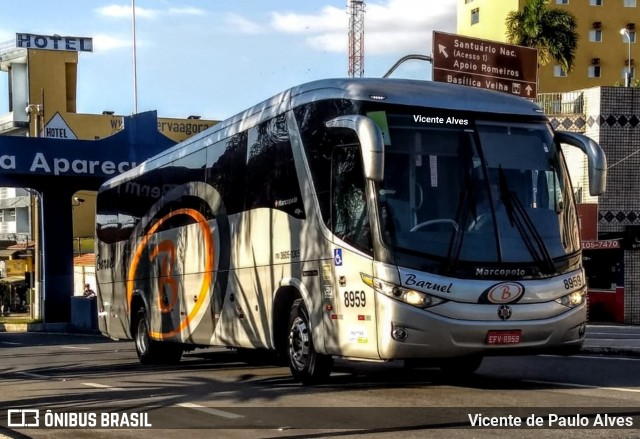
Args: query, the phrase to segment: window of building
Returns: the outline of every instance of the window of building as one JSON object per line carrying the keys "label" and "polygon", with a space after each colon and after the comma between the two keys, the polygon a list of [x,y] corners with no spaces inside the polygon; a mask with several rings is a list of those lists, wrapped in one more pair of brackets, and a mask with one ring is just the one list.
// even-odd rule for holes
{"label": "window of building", "polygon": [[590,0],[590,5],[593,6],[602,6],[603,2],[603,0]]}
{"label": "window of building", "polygon": [[[627,66],[623,67],[621,73],[621,77],[624,79],[626,77],[627,71]],[[635,78],[635,68],[633,67],[631,67],[631,78]]]}
{"label": "window of building", "polygon": [[601,67],[598,65],[588,66],[588,77],[593,78],[597,78],[601,77]]}
{"label": "window of building", "polygon": [[598,29],[594,29],[589,31],[589,41],[594,42],[602,42],[602,30]]}
{"label": "window of building", "polygon": [[554,68],[554,77],[566,77],[567,75],[566,71],[559,65],[555,65]]}
{"label": "window of building", "polygon": [[569,0],[556,0],[556,4],[569,4]]}
{"label": "window of building", "polygon": [[636,0],[625,0],[623,1],[624,7],[636,7]]}
{"label": "window of building", "polygon": [[476,8],[471,11],[471,25],[476,24],[479,22],[479,8]]}

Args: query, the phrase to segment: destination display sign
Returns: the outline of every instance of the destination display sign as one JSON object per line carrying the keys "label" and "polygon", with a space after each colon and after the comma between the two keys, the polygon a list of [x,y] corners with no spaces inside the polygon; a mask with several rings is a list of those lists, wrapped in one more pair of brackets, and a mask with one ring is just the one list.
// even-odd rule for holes
{"label": "destination display sign", "polygon": [[494,90],[529,98],[535,98],[537,93],[537,49],[446,33],[434,31],[433,36],[433,50],[432,55],[433,81],[444,82]]}

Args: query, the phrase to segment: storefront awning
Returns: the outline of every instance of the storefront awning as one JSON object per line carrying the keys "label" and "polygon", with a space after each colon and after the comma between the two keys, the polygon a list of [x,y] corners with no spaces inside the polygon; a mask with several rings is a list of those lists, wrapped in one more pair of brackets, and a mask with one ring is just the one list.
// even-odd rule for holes
{"label": "storefront awning", "polygon": [[4,250],[0,250],[0,259],[8,259],[14,255],[16,253],[20,251],[18,250],[2,249]]}
{"label": "storefront awning", "polygon": [[9,277],[0,278],[0,282],[4,282],[13,284],[14,283],[25,282],[25,277],[23,276],[7,276]]}

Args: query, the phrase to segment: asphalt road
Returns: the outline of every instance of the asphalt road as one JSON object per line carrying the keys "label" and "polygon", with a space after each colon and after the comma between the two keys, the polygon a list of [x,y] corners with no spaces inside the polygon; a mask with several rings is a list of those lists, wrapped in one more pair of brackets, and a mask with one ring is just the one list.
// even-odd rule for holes
{"label": "asphalt road", "polygon": [[[148,367],[139,365],[132,342],[115,342],[99,336],[32,333],[0,333],[0,437],[23,438],[151,438],[184,436],[189,438],[210,437],[250,438],[263,437],[383,437],[387,438],[440,437],[640,437],[640,359],[621,356],[578,355],[573,357],[533,356],[517,358],[496,357],[486,359],[476,375],[467,379],[449,379],[436,370],[406,371],[400,363],[382,364],[339,362],[328,383],[313,387],[303,387],[291,379],[288,369],[266,362],[252,365],[241,362],[234,352],[222,349],[196,351],[190,354],[176,367]],[[38,411],[40,428],[20,428],[22,409]],[[602,429],[599,424],[617,423],[623,423],[623,428]],[[35,423],[34,412],[26,411],[25,422]],[[84,428],[66,429],[68,425],[80,425]],[[541,425],[527,428],[527,422]]]}

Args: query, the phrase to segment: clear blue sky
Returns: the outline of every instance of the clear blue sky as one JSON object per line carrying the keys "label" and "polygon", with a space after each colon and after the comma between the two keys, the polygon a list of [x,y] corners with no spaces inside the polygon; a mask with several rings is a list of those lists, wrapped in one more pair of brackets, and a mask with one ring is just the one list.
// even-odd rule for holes
{"label": "clear blue sky", "polygon": [[[294,85],[322,78],[348,76],[348,27],[347,0],[136,0],[138,111],[156,110],[160,117],[186,117],[194,113],[206,119],[223,119]],[[131,0],[31,0],[27,2],[3,1],[0,6],[0,43],[15,39],[15,33],[93,37],[93,53],[81,52],[79,58],[77,100],[79,113],[100,113],[104,110],[114,110],[116,114],[129,115],[133,113],[133,81]],[[455,32],[456,0],[366,0],[365,27],[365,76],[381,77],[399,58],[410,53],[430,55],[432,31]],[[398,70],[397,76],[430,77],[430,64],[413,62]],[[0,115],[8,111],[7,73],[0,71]]]}

